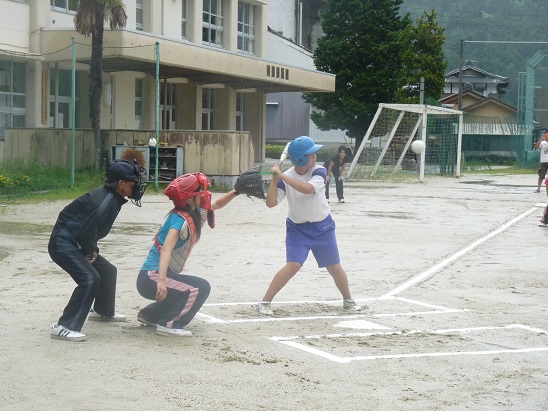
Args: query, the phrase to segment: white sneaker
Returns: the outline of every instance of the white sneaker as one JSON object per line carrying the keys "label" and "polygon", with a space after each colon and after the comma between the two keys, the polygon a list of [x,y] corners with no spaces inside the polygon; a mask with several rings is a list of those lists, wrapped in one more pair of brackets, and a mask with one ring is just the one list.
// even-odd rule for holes
{"label": "white sneaker", "polygon": [[340,198],[342,199],[339,199],[339,203],[345,203],[345,202],[344,198]]}
{"label": "white sneaker", "polygon": [[179,329],[170,328],[159,325],[157,325],[156,328],[156,334],[166,336],[179,336],[188,337],[192,336],[192,332],[188,331],[183,328]]}
{"label": "white sneaker", "polygon": [[547,227],[548,225],[546,222],[545,224],[542,220],[539,222],[539,226],[542,227]]}
{"label": "white sneaker", "polygon": [[78,342],[86,340],[86,335],[76,331],[71,330],[61,325],[57,324],[53,324],[50,335],[52,338],[69,341]]}
{"label": "white sneaker", "polygon": [[273,315],[273,311],[271,308],[271,302],[259,301],[256,307],[257,312],[263,315],[265,315],[269,316]]}
{"label": "white sneaker", "polygon": [[344,310],[355,311],[361,311],[363,307],[364,308],[367,309],[366,305],[362,307],[362,306],[357,305],[355,301],[352,299],[344,299],[343,302],[343,308]]}
{"label": "white sneaker", "polygon": [[96,321],[115,322],[124,322],[126,321],[126,317],[125,315],[116,313],[112,316],[103,316],[91,309],[88,318],[90,320]]}

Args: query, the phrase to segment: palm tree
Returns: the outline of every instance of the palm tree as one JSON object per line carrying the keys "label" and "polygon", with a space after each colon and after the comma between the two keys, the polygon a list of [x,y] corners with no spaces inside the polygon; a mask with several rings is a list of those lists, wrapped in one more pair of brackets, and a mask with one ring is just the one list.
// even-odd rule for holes
{"label": "palm tree", "polygon": [[100,132],[100,105],[102,90],[102,67],[104,23],[108,20],[111,30],[125,27],[127,20],[127,15],[125,11],[125,6],[122,0],[80,0],[77,13],[74,18],[74,22],[76,31],[86,37],[91,35],[92,43],[91,60],[89,76],[90,80],[89,89],[90,113],[90,118],[94,135],[96,157],[95,160],[95,168],[99,171],[101,164],[102,142]]}

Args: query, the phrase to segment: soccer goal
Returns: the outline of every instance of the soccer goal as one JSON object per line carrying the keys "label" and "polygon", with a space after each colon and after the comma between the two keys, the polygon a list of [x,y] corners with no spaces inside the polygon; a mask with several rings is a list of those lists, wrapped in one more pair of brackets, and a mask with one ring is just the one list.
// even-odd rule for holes
{"label": "soccer goal", "polygon": [[[417,174],[421,182],[426,174],[431,174],[460,176],[460,171],[463,116],[462,111],[429,105],[399,104],[386,104],[381,102],[363,140],[355,154],[347,174],[349,179],[358,179],[375,178],[382,175],[402,173]],[[422,140],[426,146],[426,151],[421,154],[414,153],[409,149],[413,140]]]}

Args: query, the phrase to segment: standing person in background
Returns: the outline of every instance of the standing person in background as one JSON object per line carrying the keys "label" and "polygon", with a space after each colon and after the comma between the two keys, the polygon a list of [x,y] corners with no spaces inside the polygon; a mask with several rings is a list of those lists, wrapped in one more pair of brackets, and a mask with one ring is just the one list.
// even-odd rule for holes
{"label": "standing person in background", "polygon": [[351,162],[350,156],[347,154],[346,147],[341,145],[338,149],[338,153],[329,160],[325,162],[323,166],[327,169],[327,175],[325,191],[325,196],[329,201],[329,185],[332,174],[335,178],[337,196],[340,203],[345,203],[343,188],[343,179],[342,174],[347,164]]}
{"label": "standing person in background", "polygon": [[126,317],[115,312],[115,298],[117,275],[117,268],[99,253],[98,241],[107,236],[123,205],[127,202],[126,197],[131,199],[134,204],[140,207],[140,202],[146,187],[144,181],[145,169],[136,162],[116,160],[107,167],[104,186],[91,191],[79,197],[68,205],[61,211],[53,229],[48,246],[48,252],[53,261],[66,271],[77,284],[67,305],[57,323],[52,326],[50,334],[52,338],[70,341],[85,341],[86,335],[80,332],[88,314],[90,320],[105,321],[125,321]]}
{"label": "standing person in background", "polygon": [[[548,225],[548,205],[544,207],[543,215],[541,219],[540,218],[539,226],[542,227],[547,227]],[[545,183],[546,191],[548,197],[548,178],[546,178]]]}
{"label": "standing person in background", "polygon": [[343,299],[343,310],[356,311],[362,310],[351,297],[347,275],[341,265],[335,231],[335,224],[330,213],[331,210],[324,195],[326,172],[325,168],[316,164],[316,152],[323,146],[315,144],[311,137],[301,136],[292,141],[288,148],[289,159],[294,166],[283,173],[279,165],[271,167],[272,179],[266,195],[266,205],[270,208],[277,206],[286,197],[288,204],[288,216],[286,220],[286,263],[275,275],[262,299],[256,306],[257,311],[264,315],[272,315],[271,302],[276,295],[301,268],[306,260],[311,250],[320,268],[326,267]]}
{"label": "standing person in background", "polygon": [[536,143],[535,147],[540,150],[540,165],[538,169],[538,186],[534,193],[540,193],[540,189],[543,181],[545,179],[548,168],[548,131],[543,134],[540,140]]}

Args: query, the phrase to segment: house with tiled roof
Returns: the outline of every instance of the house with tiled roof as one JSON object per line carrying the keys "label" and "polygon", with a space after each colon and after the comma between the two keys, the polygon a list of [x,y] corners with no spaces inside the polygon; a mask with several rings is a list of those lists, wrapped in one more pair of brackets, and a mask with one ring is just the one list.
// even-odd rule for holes
{"label": "house with tiled roof", "polygon": [[518,109],[499,100],[510,83],[509,78],[488,72],[467,61],[462,70],[462,79],[460,79],[460,70],[458,69],[448,72],[446,76],[444,92],[440,101],[445,108],[459,109],[459,86],[462,85],[461,100],[461,110],[465,113],[463,129],[463,152],[470,158],[483,159],[496,157],[501,158],[517,158],[522,155],[515,150],[521,145],[515,143],[523,133],[523,128],[518,121]]}
{"label": "house with tiled roof", "polygon": [[442,97],[443,98],[459,93],[459,86],[462,84],[462,91],[473,91],[487,97],[499,99],[504,95],[506,89],[510,83],[509,78],[488,72],[478,67],[474,66],[471,61],[467,61],[462,68],[462,83],[460,77],[460,68],[449,72],[446,75],[444,91]]}

